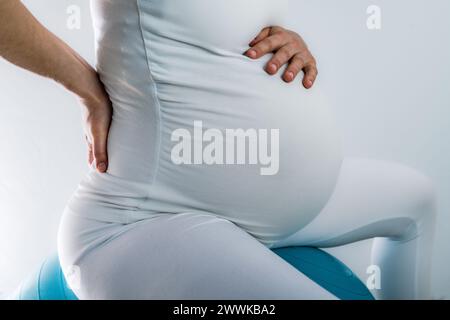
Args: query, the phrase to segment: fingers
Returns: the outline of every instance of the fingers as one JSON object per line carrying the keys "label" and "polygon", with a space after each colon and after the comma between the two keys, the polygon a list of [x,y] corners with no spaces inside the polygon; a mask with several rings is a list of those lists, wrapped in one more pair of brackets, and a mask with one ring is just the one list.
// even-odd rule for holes
{"label": "fingers", "polygon": [[275,53],[266,65],[265,69],[268,74],[273,75],[277,73],[283,65],[287,65],[282,77],[285,82],[292,82],[303,69],[304,75],[302,82],[303,86],[307,89],[312,87],[317,77],[318,72],[315,60],[302,38],[296,33],[277,26],[264,28],[250,43],[251,48],[247,50],[244,54],[250,58],[257,59],[269,53]]}
{"label": "fingers", "polygon": [[91,165],[94,159],[92,143],[91,144],[86,134],[85,136],[86,142],[88,146],[88,164]]}
{"label": "fingers", "polygon": [[249,43],[249,46],[252,47],[262,40],[266,38],[270,35],[271,29],[271,27],[267,27],[263,29],[262,29],[260,33]]}
{"label": "fingers", "polygon": [[92,132],[93,139],[92,148],[93,158],[95,161],[96,167],[99,172],[106,172],[108,164],[107,151],[107,132],[101,130],[97,132],[95,131]]}
{"label": "fingers", "polygon": [[318,72],[316,65],[316,61],[310,53],[303,53],[296,54],[291,60],[283,75],[283,79],[287,82],[292,82],[300,72],[302,69],[304,72],[304,76],[302,82],[305,88],[308,89],[312,87],[316,79]]}
{"label": "fingers", "polygon": [[253,59],[257,59],[267,54],[275,51],[279,49],[285,45],[289,42],[289,38],[280,33],[276,33],[271,35],[260,41],[245,52],[245,55]]}
{"label": "fingers", "polygon": [[89,146],[88,157],[88,161],[89,165],[93,165],[92,164],[94,160],[94,157],[93,152],[92,145]]}
{"label": "fingers", "polygon": [[273,75],[284,65],[289,62],[292,58],[298,51],[298,50],[295,46],[291,44],[287,44],[279,49],[273,56],[266,66],[266,70],[269,74]]}
{"label": "fingers", "polygon": [[318,72],[315,59],[313,58],[311,54],[305,52],[295,53],[297,52],[295,47],[291,45],[286,45],[276,52],[271,60],[267,63],[266,70],[271,75],[275,74],[285,64],[289,63],[282,77],[285,82],[292,82],[303,69],[304,75],[302,82],[305,88],[308,89],[312,87],[316,79]]}
{"label": "fingers", "polygon": [[304,66],[304,70],[305,74],[303,79],[302,82],[305,88],[308,89],[312,87],[315,81],[318,74],[318,72],[315,61],[313,60],[314,61],[310,61]]}
{"label": "fingers", "polygon": [[299,55],[295,55],[292,59],[285,72],[283,75],[283,80],[287,82],[292,82],[297,76],[300,71],[303,70],[305,64],[303,58]]}

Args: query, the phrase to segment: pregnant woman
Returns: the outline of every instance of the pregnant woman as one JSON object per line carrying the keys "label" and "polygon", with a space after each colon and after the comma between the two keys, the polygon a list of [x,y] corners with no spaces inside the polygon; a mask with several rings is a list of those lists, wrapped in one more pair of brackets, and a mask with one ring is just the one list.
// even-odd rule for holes
{"label": "pregnant woman", "polygon": [[[428,298],[435,211],[434,188],[427,177],[406,166],[368,159],[342,159],[339,135],[319,87],[313,84],[317,73],[314,60],[299,35],[283,29],[289,5],[287,0],[91,0],[96,42],[96,71],[71,49],[41,26],[18,1],[6,0],[1,3],[1,54],[13,63],[54,79],[79,96],[83,105],[90,168],[64,210],[58,237],[58,253],[67,277],[75,271],[79,280],[73,288],[80,299],[330,299],[334,297],[272,252],[271,248],[294,245],[330,247],[375,237],[372,262],[381,270],[381,290],[375,294],[386,299]],[[302,86],[294,79],[303,70]]]}

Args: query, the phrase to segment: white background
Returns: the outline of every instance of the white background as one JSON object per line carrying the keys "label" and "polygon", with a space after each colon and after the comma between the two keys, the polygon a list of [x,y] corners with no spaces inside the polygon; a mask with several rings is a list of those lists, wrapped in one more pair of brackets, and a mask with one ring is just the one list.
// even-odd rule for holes
{"label": "white background", "polygon": [[[343,0],[299,0],[292,2],[292,27],[303,36],[319,62],[320,81],[328,95],[344,136],[345,153],[349,156],[364,156],[400,162],[414,167],[429,175],[435,181],[439,194],[439,215],[437,231],[437,242],[434,249],[433,294],[435,298],[450,298],[450,213],[450,44],[450,0],[405,0],[389,1]],[[59,219],[66,202],[87,170],[86,153],[81,127],[80,109],[75,98],[53,82],[17,68],[0,60],[0,292],[9,292],[47,256],[56,250],[56,233]],[[90,62],[94,62],[93,38],[88,1],[48,0],[32,1],[23,1],[48,28],[66,41]],[[361,278],[366,279],[365,270],[369,264],[370,240],[330,250],[352,267]],[[370,5],[378,5],[382,11],[382,30],[370,30],[366,27],[367,9]],[[66,26],[68,15],[65,10],[71,3],[81,7],[81,30],[69,30]]]}

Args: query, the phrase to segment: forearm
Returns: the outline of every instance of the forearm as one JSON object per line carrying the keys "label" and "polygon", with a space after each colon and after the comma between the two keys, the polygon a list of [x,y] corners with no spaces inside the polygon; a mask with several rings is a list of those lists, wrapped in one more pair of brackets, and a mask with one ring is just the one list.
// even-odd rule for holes
{"label": "forearm", "polygon": [[94,69],[80,56],[66,44],[40,24],[19,0],[0,0],[0,55],[12,63],[33,72],[52,79],[61,84],[69,90],[81,97],[87,99],[96,99],[96,95],[100,92],[97,75]]}

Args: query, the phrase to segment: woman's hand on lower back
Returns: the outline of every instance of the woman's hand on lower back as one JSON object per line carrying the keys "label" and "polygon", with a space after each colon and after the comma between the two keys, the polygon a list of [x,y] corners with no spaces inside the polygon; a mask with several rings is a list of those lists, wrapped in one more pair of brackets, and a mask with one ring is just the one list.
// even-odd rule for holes
{"label": "woman's hand on lower back", "polygon": [[277,26],[264,28],[249,44],[251,48],[245,52],[245,55],[253,59],[257,59],[269,53],[274,53],[273,58],[266,64],[266,72],[272,75],[276,74],[282,66],[287,64],[287,67],[282,76],[284,81],[288,82],[292,82],[301,71],[304,70],[304,76],[302,82],[304,87],[308,89],[313,85],[318,73],[315,59],[312,55],[301,36],[294,32]]}
{"label": "woman's hand on lower back", "polygon": [[110,100],[99,80],[98,81],[98,85],[100,88],[100,94],[94,98],[82,98],[80,99],[83,106],[83,121],[85,137],[88,147],[88,162],[90,165],[94,162],[96,169],[100,172],[106,172],[108,165],[107,143],[108,135],[112,117],[112,108]]}
{"label": "woman's hand on lower back", "polygon": [[0,56],[20,67],[52,79],[61,84],[79,97],[84,107],[83,114],[85,121],[85,129],[89,152],[89,164],[95,161],[97,170],[104,173],[108,167],[107,147],[107,139],[112,113],[111,103],[97,73],[85,60],[66,44],[43,26],[20,1],[12,0],[0,0]]}

